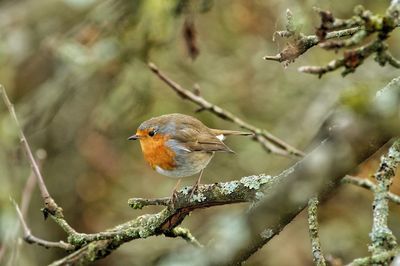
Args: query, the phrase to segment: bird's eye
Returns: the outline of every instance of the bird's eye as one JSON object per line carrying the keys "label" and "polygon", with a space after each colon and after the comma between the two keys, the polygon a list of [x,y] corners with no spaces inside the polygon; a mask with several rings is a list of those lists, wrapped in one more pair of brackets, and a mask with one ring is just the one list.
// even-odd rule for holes
{"label": "bird's eye", "polygon": [[150,130],[152,131],[149,131],[148,135],[151,137],[152,137],[156,134],[155,130]]}

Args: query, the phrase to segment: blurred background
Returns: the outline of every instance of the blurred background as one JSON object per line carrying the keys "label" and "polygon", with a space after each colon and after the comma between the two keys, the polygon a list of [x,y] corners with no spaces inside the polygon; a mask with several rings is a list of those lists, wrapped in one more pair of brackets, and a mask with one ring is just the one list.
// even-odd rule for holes
{"label": "blurred background", "polygon": [[[378,66],[371,58],[344,80],[338,72],[327,74],[322,78],[297,72],[297,67],[304,65],[323,65],[340,55],[314,48],[286,68],[278,63],[263,61],[262,56],[276,54],[288,40],[271,41],[274,31],[284,29],[286,9],[291,8],[297,26],[305,33],[312,34],[319,23],[319,17],[311,8],[315,6],[330,10],[339,18],[351,17],[354,5],[361,4],[375,12],[384,12],[390,1],[357,0],[339,1],[295,0],[246,1],[178,0],[104,0],[1,0],[0,6],[0,79],[15,107],[33,151],[43,149],[47,154],[42,171],[51,194],[63,209],[67,219],[78,232],[98,232],[143,214],[160,211],[159,207],[150,207],[141,211],[129,209],[127,202],[129,197],[160,197],[169,195],[176,181],[155,173],[144,161],[137,142],[128,142],[127,137],[134,133],[139,124],[150,117],[176,112],[193,115],[214,128],[239,129],[207,112],[195,113],[197,106],[181,99],[148,69],[147,62],[152,61],[177,82],[189,89],[199,86],[203,97],[261,128],[266,129],[297,148],[305,150],[326,117],[334,108],[341,96],[362,97],[351,92],[361,87],[367,93],[373,93],[399,74],[397,69]],[[31,169],[19,144],[16,128],[2,101],[0,107],[0,244],[4,252],[0,265],[45,265],[67,254],[63,251],[21,243],[15,211],[8,198],[19,200]],[[368,235],[371,225],[372,193],[347,185],[339,189],[336,194],[320,208],[321,241],[325,253],[348,262],[356,257],[367,255]],[[259,144],[244,138],[232,138],[226,142],[237,154],[217,154],[203,175],[203,183],[226,181],[257,173],[276,174],[294,163],[292,159],[266,153]],[[303,212],[266,246],[251,257],[246,265],[310,265],[312,261],[306,217]],[[151,237],[144,240],[136,240],[124,245],[95,265],[151,265],[172,250],[179,250],[188,245],[184,240],[161,237]],[[204,244],[212,243],[214,235],[209,231],[211,219],[245,211],[249,204],[239,204],[196,211],[182,223]],[[50,220],[44,221],[40,210],[42,203],[39,192],[35,188],[26,219],[34,235],[50,240],[64,240],[66,235]],[[383,149],[354,173],[369,178],[376,169]],[[390,225],[396,236],[400,234],[399,206],[391,206]],[[400,58],[399,34],[395,32],[389,41],[391,53]],[[184,178],[182,185],[192,185],[194,178]],[[395,182],[393,190],[400,193],[400,186]],[[193,33],[191,39],[185,39],[185,32]]]}

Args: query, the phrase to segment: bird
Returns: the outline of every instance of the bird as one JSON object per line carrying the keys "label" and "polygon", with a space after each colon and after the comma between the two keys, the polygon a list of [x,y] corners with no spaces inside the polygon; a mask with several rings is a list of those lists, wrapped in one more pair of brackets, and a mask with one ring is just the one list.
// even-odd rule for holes
{"label": "bird", "polygon": [[173,113],[154,117],[141,123],[135,134],[129,137],[128,140],[139,140],[141,148],[145,161],[158,173],[171,178],[176,178],[178,180],[172,191],[171,199],[172,203],[174,202],[181,179],[190,176],[200,173],[191,191],[190,197],[197,191],[204,170],[211,160],[216,152],[235,153],[223,142],[225,136],[236,135],[248,136],[254,133],[231,130],[212,129],[206,126],[199,120],[191,116],[178,113]]}

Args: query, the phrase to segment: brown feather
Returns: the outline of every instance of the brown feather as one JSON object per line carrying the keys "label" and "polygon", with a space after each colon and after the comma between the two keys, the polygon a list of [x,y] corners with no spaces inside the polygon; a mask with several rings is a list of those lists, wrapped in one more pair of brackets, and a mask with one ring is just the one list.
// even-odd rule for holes
{"label": "brown feather", "polygon": [[222,135],[226,136],[233,135],[250,136],[251,136],[255,134],[251,132],[246,132],[230,130],[212,129],[210,129],[213,134],[218,135]]}

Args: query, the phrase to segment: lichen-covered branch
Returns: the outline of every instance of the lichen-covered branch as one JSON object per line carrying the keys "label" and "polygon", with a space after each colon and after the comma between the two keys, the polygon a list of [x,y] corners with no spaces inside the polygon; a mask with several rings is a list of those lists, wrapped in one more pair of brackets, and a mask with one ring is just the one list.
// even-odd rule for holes
{"label": "lichen-covered branch", "polygon": [[323,40],[317,35],[305,35],[299,32],[293,24],[293,16],[290,10],[288,8],[286,12],[287,19],[286,30],[282,31],[278,31],[274,33],[274,41],[275,39],[275,34],[283,38],[292,38],[293,40],[281,51],[275,55],[268,55],[263,57],[263,59],[271,61],[275,61],[283,63],[287,65],[292,62],[311,48],[319,44],[325,40],[336,39],[352,36],[360,30],[357,24],[352,25],[352,27],[345,29],[338,30],[326,33]]}
{"label": "lichen-covered branch", "polygon": [[390,265],[386,262],[393,260],[393,258],[399,254],[400,254],[400,250],[399,248],[395,248],[387,251],[380,252],[379,254],[370,256],[369,257],[359,258],[356,259],[352,262],[347,265],[349,266],[360,266],[381,265]]}
{"label": "lichen-covered branch", "polygon": [[[342,183],[345,184],[352,184],[369,190],[373,192],[377,189],[377,186],[373,182],[369,180],[364,178],[360,178],[352,176],[347,175],[342,179]],[[387,193],[387,198],[394,203],[399,204],[400,204],[400,196],[390,192]]]}
{"label": "lichen-covered branch", "polygon": [[[373,213],[373,223],[372,230],[370,235],[371,239],[371,243],[369,248],[373,255],[376,255],[384,251],[388,251],[397,247],[396,239],[392,232],[389,228],[387,222],[389,212],[388,199],[387,195],[397,167],[400,162],[400,140],[396,140],[392,146],[390,147],[387,155],[381,157],[381,163],[378,170],[375,174],[375,178],[377,181],[377,185],[374,192]],[[390,263],[391,259],[386,262]]]}
{"label": "lichen-covered branch", "polygon": [[286,156],[293,155],[299,157],[305,156],[303,152],[293,147],[264,129],[258,128],[248,123],[237,117],[228,111],[220,107],[209,102],[202,97],[184,88],[175,82],[158,69],[158,67],[153,63],[149,63],[149,66],[153,73],[154,73],[172,89],[181,97],[184,99],[187,99],[201,107],[200,111],[201,110],[207,110],[221,118],[228,121],[232,122],[236,124],[240,127],[244,129],[248,130],[254,133],[254,140],[258,141],[267,151],[272,153]]}
{"label": "lichen-covered branch", "polygon": [[314,197],[309,200],[308,207],[308,216],[309,234],[310,236],[312,249],[313,259],[314,264],[320,266],[325,266],[326,264],[324,256],[322,252],[321,245],[319,237],[319,233],[318,216],[317,214],[318,210],[318,206],[319,202],[317,197]]}
{"label": "lichen-covered branch", "polygon": [[196,247],[203,247],[203,246],[191,233],[187,228],[180,227],[176,227],[166,233],[164,233],[165,236],[170,237],[180,237],[182,238],[191,244]]}
{"label": "lichen-covered branch", "polygon": [[[191,187],[185,187],[177,192],[177,200],[172,209],[170,205],[161,211],[155,214],[145,214],[123,224],[117,226],[106,231],[94,234],[75,233],[68,236],[68,243],[81,248],[72,254],[60,260],[53,263],[52,265],[76,265],[85,261],[92,261],[97,260],[106,256],[122,244],[129,241],[140,238],[146,238],[154,235],[179,236],[197,246],[201,246],[188,230],[183,228],[177,227],[189,213],[196,209],[228,204],[257,201],[264,195],[262,191],[279,181],[285,175],[275,176],[261,175],[246,176],[238,180],[229,182],[201,185],[198,191],[194,196],[190,197]],[[145,201],[141,199],[134,198],[129,200],[129,205],[134,208],[139,209],[152,203],[158,205],[158,201]]]}
{"label": "lichen-covered branch", "polygon": [[[281,52],[274,56],[265,56],[264,59],[282,62],[286,65],[293,61],[312,47],[318,44],[320,48],[328,50],[337,50],[345,48],[350,50],[344,50],[343,57],[333,60],[325,66],[303,66],[299,68],[300,72],[315,74],[321,77],[323,74],[334,71],[340,68],[344,68],[342,75],[344,76],[355,71],[363,62],[363,61],[375,53],[375,59],[382,67],[387,63],[396,68],[400,68],[399,60],[396,59],[387,51],[388,47],[386,41],[393,30],[400,26],[400,14],[399,16],[400,5],[396,2],[392,2],[385,15],[375,14],[361,6],[357,6],[354,10],[355,15],[349,19],[339,19],[333,16],[331,12],[318,9],[316,9],[321,18],[321,24],[317,29],[315,35],[305,35],[301,33],[291,25],[293,20],[290,11],[287,11],[287,21],[286,30],[275,33],[281,37],[293,39]],[[376,35],[372,40],[365,42],[371,35]],[[353,49],[354,46],[360,46]]]}

